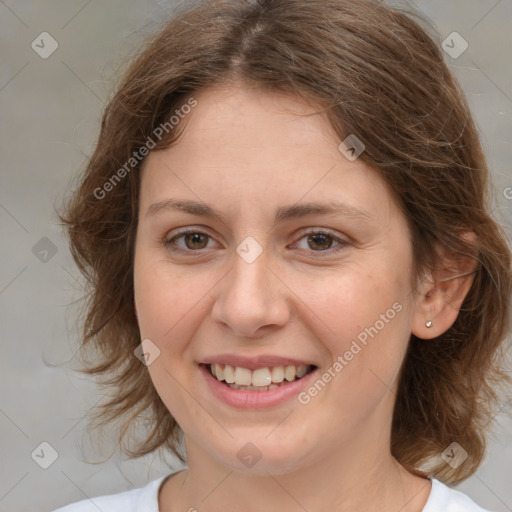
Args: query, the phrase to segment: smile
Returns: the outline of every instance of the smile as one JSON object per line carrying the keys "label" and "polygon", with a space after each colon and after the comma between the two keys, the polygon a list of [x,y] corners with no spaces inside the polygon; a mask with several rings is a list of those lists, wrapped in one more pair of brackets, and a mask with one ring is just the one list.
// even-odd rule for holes
{"label": "smile", "polygon": [[280,406],[287,402],[296,401],[298,395],[310,386],[312,381],[317,378],[320,371],[319,366],[300,361],[286,360],[286,358],[262,357],[250,359],[232,356],[217,356],[215,361],[205,361],[197,365],[206,385],[205,393],[231,407],[239,409],[250,409],[271,408]]}
{"label": "smile", "polygon": [[212,376],[232,389],[247,391],[268,391],[282,386],[300,379],[315,369],[315,365],[293,365],[266,367],[258,368],[253,370],[243,367],[215,363],[209,365],[209,370]]}

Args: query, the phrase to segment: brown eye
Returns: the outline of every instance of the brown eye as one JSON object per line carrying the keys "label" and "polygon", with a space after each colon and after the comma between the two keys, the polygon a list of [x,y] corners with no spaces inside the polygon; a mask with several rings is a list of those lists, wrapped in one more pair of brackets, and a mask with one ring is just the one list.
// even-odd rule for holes
{"label": "brown eye", "polygon": [[[171,251],[175,252],[188,253],[201,252],[208,247],[208,242],[213,240],[210,235],[196,230],[188,230],[180,233],[170,238],[163,241],[163,245]],[[314,253],[333,253],[343,249],[349,242],[323,231],[313,231],[303,235],[299,240],[299,247],[302,240],[306,240],[305,246],[298,248]],[[338,245],[333,247],[333,242]],[[179,239],[183,242],[178,243]]]}
{"label": "brown eye", "polygon": [[[317,230],[306,233],[299,239],[298,245],[300,249],[315,253],[332,253],[343,249],[349,242],[343,239],[337,237],[326,232]],[[306,243],[301,243],[304,239]],[[338,244],[333,247],[333,243]]]}
{"label": "brown eye", "polygon": [[[169,239],[164,240],[163,243],[165,247],[172,251],[181,252],[189,252],[200,251],[207,248],[208,242],[211,237],[208,235],[198,231],[191,230],[180,233]],[[184,243],[178,245],[177,241],[182,239]]]}
{"label": "brown eye", "polygon": [[184,237],[185,244],[189,249],[194,250],[205,248],[205,242],[207,235],[200,233],[187,233],[183,235]]}
{"label": "brown eye", "polygon": [[322,233],[314,234],[308,235],[308,242],[312,249],[324,250],[329,249],[332,244],[333,238],[329,235]]}

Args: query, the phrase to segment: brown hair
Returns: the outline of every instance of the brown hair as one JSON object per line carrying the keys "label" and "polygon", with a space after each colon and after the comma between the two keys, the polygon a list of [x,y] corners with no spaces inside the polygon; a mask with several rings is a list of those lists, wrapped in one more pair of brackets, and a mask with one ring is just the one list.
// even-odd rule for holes
{"label": "brown hair", "polygon": [[[78,187],[60,216],[69,233],[71,252],[81,272],[87,277],[89,290],[81,349],[92,349],[93,361],[87,362],[84,372],[103,376],[103,385],[114,387],[115,395],[98,409],[95,418],[104,424],[117,419],[123,424],[118,440],[126,453],[135,458],[165,446],[184,460],[177,447],[182,431],[157,394],[146,367],[133,355],[141,340],[134,308],[133,268],[135,235],[137,226],[140,161],[113,181],[113,175],[151,139],[157,150],[175,142],[181,131],[169,129],[157,143],[154,132],[192,93],[216,84],[244,82],[295,95],[323,108],[341,140],[354,133],[367,147],[360,157],[383,177],[409,222],[416,272],[436,263],[435,243],[463,254],[476,254],[477,266],[474,281],[453,327],[429,343],[412,335],[400,377],[392,428],[392,453],[406,468],[417,469],[429,462],[429,473],[448,483],[457,483],[475,472],[485,453],[485,429],[498,402],[498,386],[509,381],[500,363],[504,354],[511,286],[511,256],[502,230],[489,214],[489,174],[479,137],[462,89],[445,64],[440,47],[414,17],[416,13],[385,5],[377,0],[218,0],[190,3],[152,38],[134,59],[104,112],[98,143]],[[454,440],[468,452],[469,458],[454,471],[439,456]],[[144,419],[145,437],[133,449],[124,444],[135,424]],[[470,245],[461,236],[467,232],[475,233],[475,242]]]}

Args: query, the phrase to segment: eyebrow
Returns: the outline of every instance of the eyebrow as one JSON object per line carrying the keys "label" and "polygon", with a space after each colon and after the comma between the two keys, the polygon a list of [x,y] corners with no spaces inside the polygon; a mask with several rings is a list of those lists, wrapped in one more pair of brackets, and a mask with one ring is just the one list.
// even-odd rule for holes
{"label": "eyebrow", "polygon": [[[367,211],[358,207],[334,201],[323,203],[306,203],[284,206],[277,209],[274,214],[274,224],[285,220],[299,218],[311,215],[339,214],[345,217],[357,220],[358,219],[367,222],[376,222],[376,217]],[[172,210],[179,210],[194,215],[216,219],[225,224],[227,224],[226,220],[222,214],[206,203],[189,200],[181,200],[169,198],[150,205],[146,213],[146,217],[153,216],[160,212]]]}

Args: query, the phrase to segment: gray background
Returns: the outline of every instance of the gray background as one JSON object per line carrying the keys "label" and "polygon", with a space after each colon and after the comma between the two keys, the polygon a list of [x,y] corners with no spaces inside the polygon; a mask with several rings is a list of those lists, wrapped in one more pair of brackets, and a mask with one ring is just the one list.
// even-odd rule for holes
{"label": "gray background", "polygon": [[[0,215],[2,262],[0,273],[0,329],[2,385],[0,391],[0,512],[45,511],[87,497],[117,492],[144,485],[148,481],[169,472],[160,456],[154,455],[128,462],[116,455],[107,460],[109,449],[101,453],[93,450],[84,429],[86,412],[101,398],[93,379],[73,371],[78,335],[76,302],[81,296],[81,280],[53,211],[73,186],[72,180],[93,150],[104,103],[125,59],[171,10],[174,2],[73,0],[19,1],[0,1],[0,102],[1,106],[0,131],[1,156]],[[512,141],[512,0],[416,0],[413,4],[436,24],[441,42],[456,30],[470,45],[458,59],[445,54],[447,63],[462,83],[482,136],[494,178],[496,215],[510,235],[512,196]],[[476,474],[457,487],[486,507],[496,511],[512,511],[512,423],[509,404],[505,400],[484,462]],[[43,32],[48,32],[59,43],[56,51],[44,60],[30,45]],[[50,461],[51,450],[41,444],[47,441],[59,454],[47,470],[37,465]]]}

